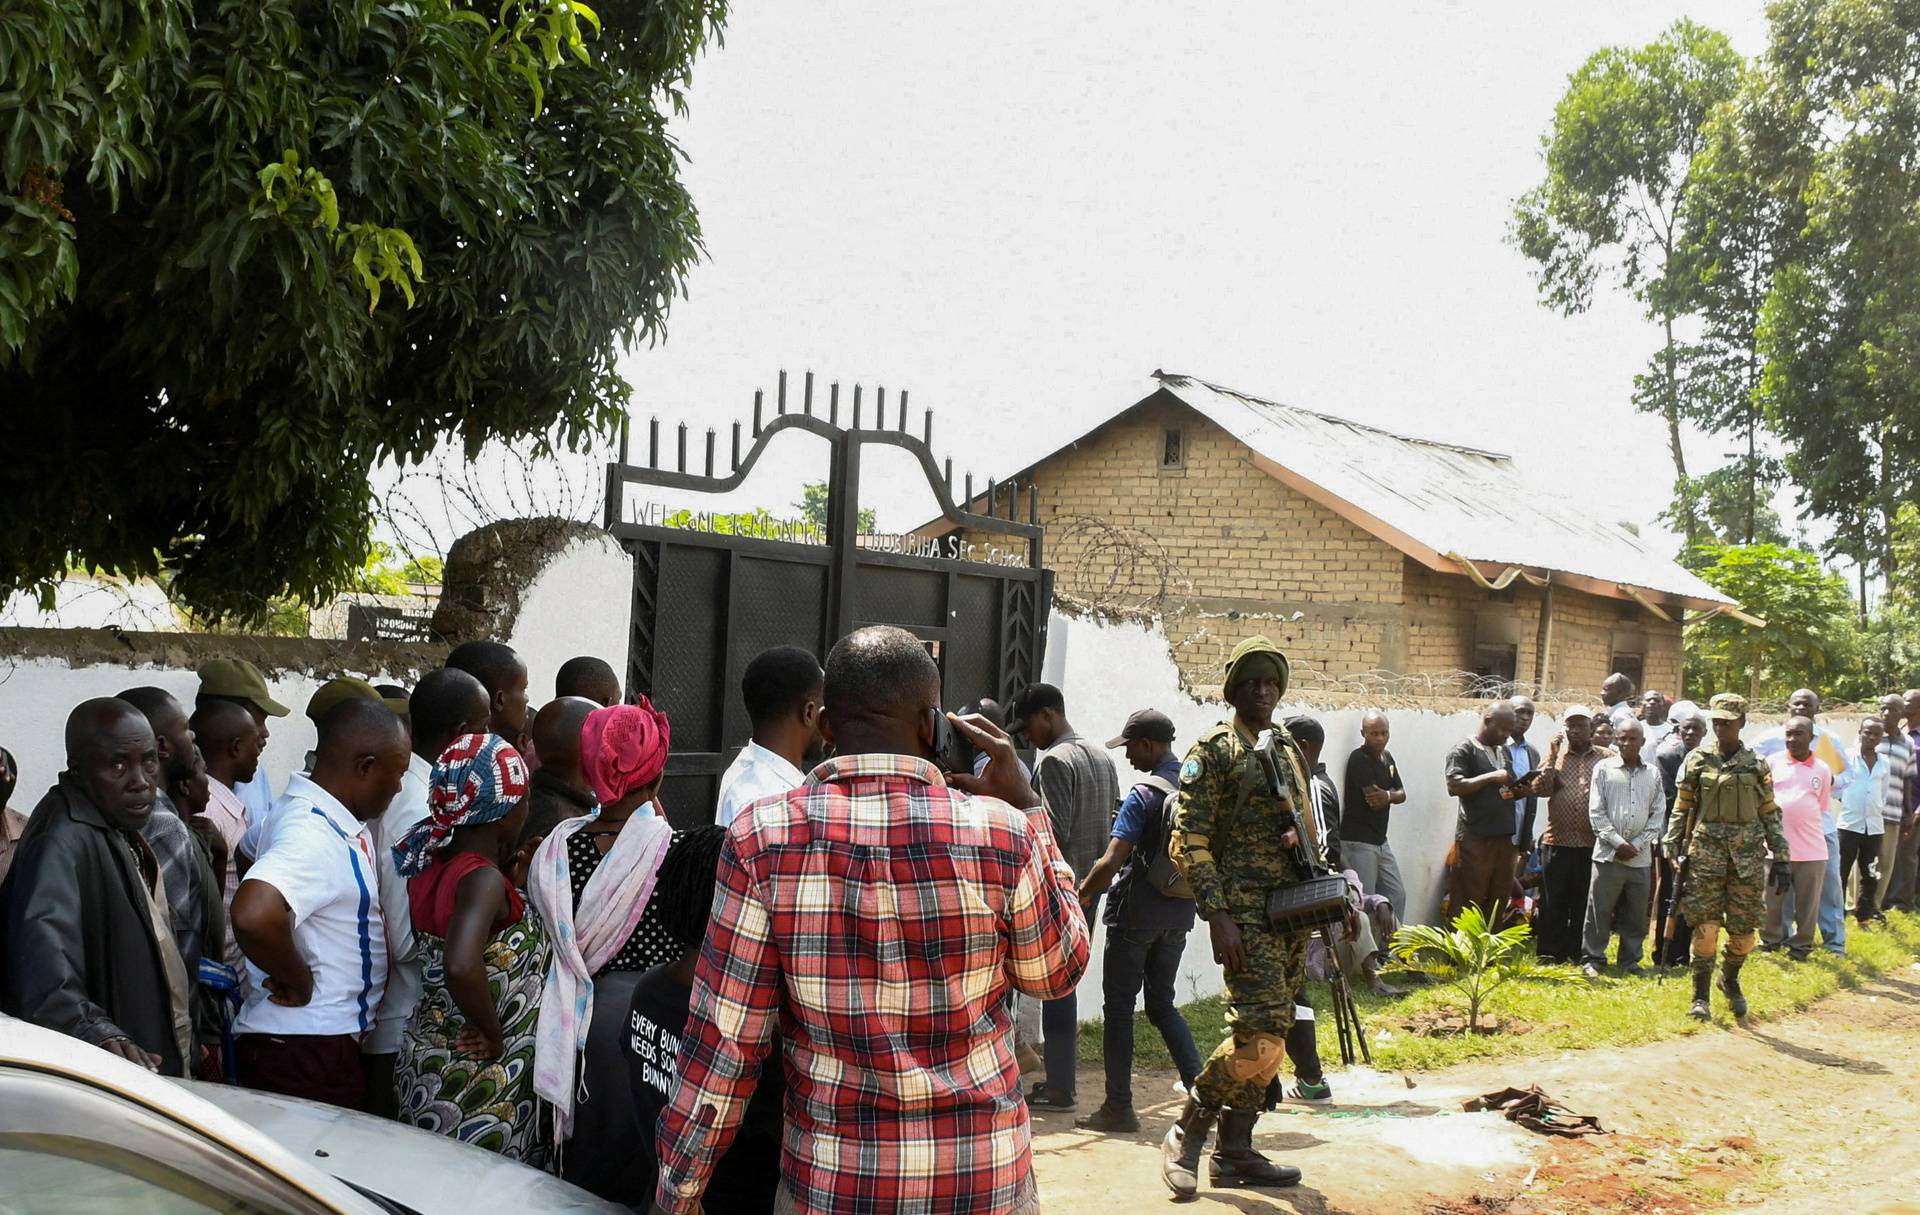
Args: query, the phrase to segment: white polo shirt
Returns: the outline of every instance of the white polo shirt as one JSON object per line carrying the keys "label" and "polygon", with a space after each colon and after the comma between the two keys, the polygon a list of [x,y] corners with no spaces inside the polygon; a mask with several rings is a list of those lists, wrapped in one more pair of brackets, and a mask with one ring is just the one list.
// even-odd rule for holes
{"label": "white polo shirt", "polygon": [[290,777],[285,791],[261,810],[248,798],[248,790],[258,788],[257,780],[234,790],[248,809],[248,825],[240,841],[239,852],[256,861],[271,849],[275,831],[290,801],[296,810],[312,805],[312,792],[318,789],[307,773],[297,773]]}
{"label": "white polo shirt", "polygon": [[722,827],[728,826],[744,806],[760,798],[784,793],[801,786],[806,775],[782,756],[749,739],[722,776],[715,822]]}
{"label": "white polo shirt", "polygon": [[302,1007],[287,1007],[269,1001],[264,972],[249,959],[246,967],[245,1002],[235,1022],[235,1034],[363,1035],[372,1025],[383,994],[387,971],[387,947],[378,891],[378,873],[371,832],[329,793],[306,776],[295,776],[275,807],[277,821],[265,851],[245,877],[275,887],[292,911],[294,945],[313,973],[311,1000]]}

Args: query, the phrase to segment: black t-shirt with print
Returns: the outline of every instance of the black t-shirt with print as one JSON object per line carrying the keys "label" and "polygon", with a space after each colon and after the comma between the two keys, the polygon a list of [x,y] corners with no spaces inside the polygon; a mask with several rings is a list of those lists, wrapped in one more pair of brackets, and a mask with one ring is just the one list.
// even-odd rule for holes
{"label": "black t-shirt with print", "polygon": [[[672,1099],[680,1041],[688,1016],[692,988],[678,984],[663,965],[641,975],[634,987],[620,1048],[628,1066],[641,1151],[648,1179],[648,1198],[636,1205],[645,1211],[657,1173],[656,1129],[659,1116]],[[741,1125],[728,1151],[716,1162],[702,1201],[706,1212],[752,1215],[773,1210],[780,1178],[783,1085],[777,1042],[766,1063]]]}

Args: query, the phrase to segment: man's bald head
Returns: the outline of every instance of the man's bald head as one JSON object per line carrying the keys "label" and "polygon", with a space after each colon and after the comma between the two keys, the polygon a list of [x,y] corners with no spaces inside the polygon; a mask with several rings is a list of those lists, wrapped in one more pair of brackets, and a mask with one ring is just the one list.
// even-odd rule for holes
{"label": "man's bald head", "polygon": [[383,754],[397,746],[405,750],[405,729],[398,716],[377,700],[356,697],[342,701],[327,712],[320,721],[316,754],[316,766],[325,761],[358,754]]}
{"label": "man's bald head", "polygon": [[1810,688],[1799,688],[1792,693],[1788,702],[1790,715],[1812,719],[1816,717],[1820,710],[1822,702],[1819,694]]}
{"label": "man's bald head", "polygon": [[534,747],[542,766],[552,766],[564,773],[576,773],[579,767],[582,729],[587,716],[601,706],[591,699],[581,696],[562,696],[548,703],[536,714],[532,729]]}
{"label": "man's bald head", "polygon": [[122,830],[139,830],[151,812],[160,771],[158,750],[153,731],[142,711],[117,698],[94,698],[77,705],[67,719],[64,736],[68,772],[111,825]]}
{"label": "man's bald head", "polygon": [[195,739],[213,777],[232,787],[250,781],[256,774],[262,739],[255,714],[242,704],[231,700],[209,699],[199,703],[190,720]]}
{"label": "man's bald head", "polygon": [[144,715],[155,736],[164,780],[170,782],[191,775],[194,767],[194,739],[186,710],[173,695],[156,686],[141,686],[123,691],[115,698],[132,706]]}
{"label": "man's bald head", "polygon": [[362,823],[381,816],[397,792],[409,762],[409,734],[406,723],[379,701],[355,696],[334,706],[321,718],[312,779],[342,803]]}
{"label": "man's bald head", "polygon": [[1496,700],[1483,707],[1481,718],[1482,724],[1480,735],[1482,741],[1492,744],[1502,743],[1512,736],[1517,720],[1513,705],[1505,700]]}
{"label": "man's bald head", "polygon": [[414,687],[409,700],[413,751],[429,762],[435,762],[454,738],[466,733],[481,732],[487,728],[491,709],[490,694],[477,677],[464,670],[450,667],[427,673]]}
{"label": "man's bald head", "polygon": [[1603,681],[1601,689],[1603,703],[1611,706],[1627,699],[1634,694],[1634,681],[1623,673],[1616,672],[1610,675]]}
{"label": "man's bald head", "polygon": [[922,641],[910,632],[891,625],[876,625],[854,631],[835,644],[825,664],[823,712],[828,738],[840,753],[883,752],[924,756],[931,753],[933,713],[939,707],[940,673]]}

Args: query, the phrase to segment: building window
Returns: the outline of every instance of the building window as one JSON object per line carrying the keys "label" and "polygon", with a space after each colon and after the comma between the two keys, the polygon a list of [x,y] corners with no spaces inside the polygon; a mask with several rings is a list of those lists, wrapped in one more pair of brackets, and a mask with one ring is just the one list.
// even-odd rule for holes
{"label": "building window", "polygon": [[1162,428],[1162,440],[1158,468],[1163,471],[1184,470],[1186,463],[1186,453],[1183,428],[1175,426]]}
{"label": "building window", "polygon": [[1643,654],[1615,652],[1610,658],[1609,673],[1621,673],[1631,680],[1636,693],[1643,693],[1645,689],[1645,663]]}
{"label": "building window", "polygon": [[1480,642],[1475,648],[1472,695],[1489,698],[1509,695],[1516,680],[1518,647],[1511,644]]}

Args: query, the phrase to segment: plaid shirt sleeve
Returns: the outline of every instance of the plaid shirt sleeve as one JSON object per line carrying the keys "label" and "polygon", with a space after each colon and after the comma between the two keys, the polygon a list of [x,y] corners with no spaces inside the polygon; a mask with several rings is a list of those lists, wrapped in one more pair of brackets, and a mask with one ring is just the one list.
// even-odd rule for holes
{"label": "plaid shirt sleeve", "polygon": [[1014,988],[1038,999],[1055,999],[1073,993],[1087,966],[1090,947],[1088,925],[1077,895],[1074,873],[1062,857],[1042,814],[1028,813],[1030,848],[1005,908],[1009,949],[1006,971]]}
{"label": "plaid shirt sleeve", "polygon": [[760,1066],[771,1048],[780,999],[781,975],[773,944],[770,913],[737,855],[731,834],[720,852],[710,926],[695,973],[690,1013],[682,1038],[674,1099],[659,1117],[656,1139],[659,1159],[658,1206],[676,1214],[695,1211],[714,1164],[731,1143],[757,1083]]}

